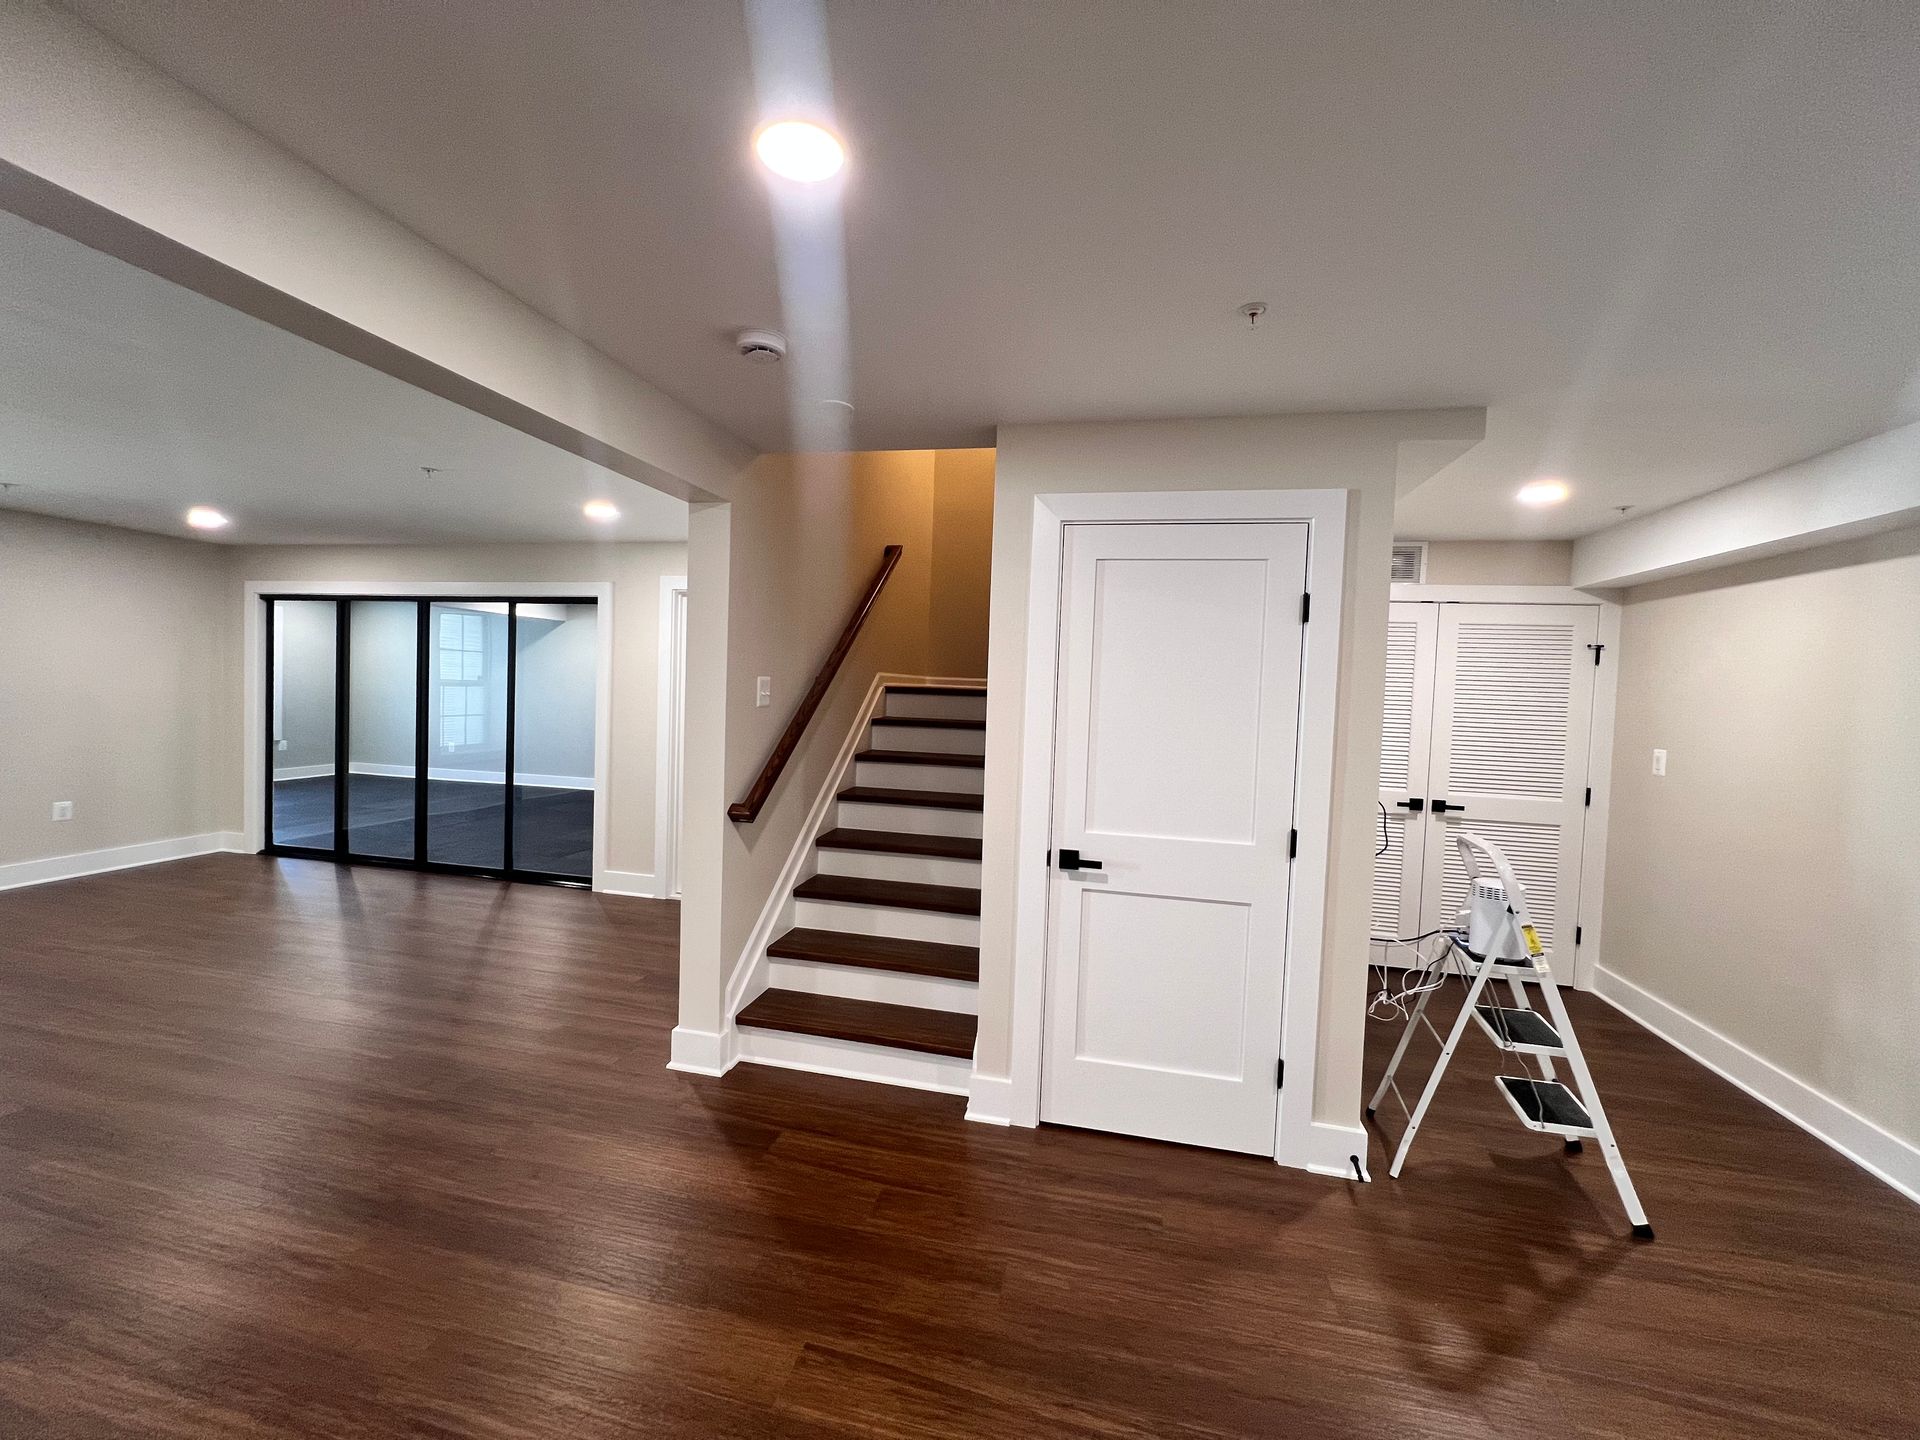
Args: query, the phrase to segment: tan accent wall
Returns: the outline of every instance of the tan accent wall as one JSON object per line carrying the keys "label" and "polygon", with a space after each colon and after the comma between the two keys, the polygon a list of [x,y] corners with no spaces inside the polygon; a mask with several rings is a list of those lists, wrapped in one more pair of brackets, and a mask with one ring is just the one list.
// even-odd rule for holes
{"label": "tan accent wall", "polygon": [[[559,543],[425,546],[289,546],[243,547],[230,550],[231,607],[237,627],[244,582],[452,582],[469,583],[612,582],[614,639],[608,796],[608,866],[615,871],[652,875],[655,861],[655,792],[660,578],[686,574],[687,548],[682,544],[563,544]],[[236,716],[241,704],[237,689],[232,703]]]}
{"label": "tan accent wall", "polygon": [[[214,545],[12,512],[0,512],[0,771],[0,865],[239,829],[238,735],[231,699],[239,683],[237,610],[229,601],[225,551]],[[61,799],[75,802],[75,819],[53,823],[49,807]]]}
{"label": "tan accent wall", "polygon": [[1428,541],[1426,583],[1458,585],[1570,585],[1573,544],[1569,541]]}
{"label": "tan accent wall", "polygon": [[993,532],[994,450],[988,449],[934,451],[933,534],[933,569],[930,602],[929,667],[932,674],[953,678],[984,678],[987,664],[989,603]]}
{"label": "tan accent wall", "polygon": [[[1920,1141],[1920,866],[1915,850],[1914,797],[1920,793],[1920,528],[1633,589],[1624,608],[1606,894],[1605,966],[1910,1143]],[[1667,775],[1651,775],[1651,751],[1668,751]]]}

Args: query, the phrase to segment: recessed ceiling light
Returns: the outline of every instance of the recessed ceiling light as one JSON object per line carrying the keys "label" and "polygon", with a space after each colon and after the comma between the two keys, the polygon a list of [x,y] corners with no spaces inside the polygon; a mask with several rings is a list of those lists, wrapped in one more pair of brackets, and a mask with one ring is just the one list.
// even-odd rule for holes
{"label": "recessed ceiling light", "polygon": [[829,178],[841,170],[846,161],[846,151],[841,141],[822,126],[802,120],[782,120],[765,125],[755,133],[753,146],[762,163],[776,175],[801,183],[815,183]]}
{"label": "recessed ceiling light", "polygon": [[1525,505],[1540,507],[1562,503],[1570,496],[1570,488],[1565,481],[1554,478],[1543,478],[1526,483],[1516,494],[1515,499]]}
{"label": "recessed ceiling light", "polygon": [[201,530],[215,530],[223,528],[230,523],[229,517],[209,506],[194,506],[189,509],[185,517],[187,523],[190,527]]}
{"label": "recessed ceiling light", "polygon": [[596,499],[587,502],[582,506],[584,517],[597,522],[610,522],[619,518],[621,511],[610,501]]}

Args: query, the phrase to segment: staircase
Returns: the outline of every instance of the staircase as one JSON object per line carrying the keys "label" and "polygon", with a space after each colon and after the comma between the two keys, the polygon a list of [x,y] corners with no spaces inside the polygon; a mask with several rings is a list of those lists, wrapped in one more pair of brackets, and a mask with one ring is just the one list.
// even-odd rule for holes
{"label": "staircase", "polygon": [[955,1093],[967,1092],[976,1027],[986,698],[980,687],[888,685],[819,834],[814,838],[810,864],[787,900],[791,918],[766,948],[766,987],[735,1016],[741,1059]]}

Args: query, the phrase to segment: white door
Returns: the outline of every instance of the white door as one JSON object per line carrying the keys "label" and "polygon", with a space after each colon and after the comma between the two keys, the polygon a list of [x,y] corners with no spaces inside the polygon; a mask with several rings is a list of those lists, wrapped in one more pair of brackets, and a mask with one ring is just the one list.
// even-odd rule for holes
{"label": "white door", "polygon": [[1072,524],[1066,530],[1057,692],[1046,1018],[1041,1117],[1048,1121],[1259,1154],[1274,1153],[1308,531],[1298,523]]}
{"label": "white door", "polygon": [[[1390,605],[1385,698],[1381,746],[1379,810],[1377,816],[1369,933],[1375,937],[1411,937],[1421,933],[1421,892],[1432,715],[1435,642],[1439,607],[1434,603],[1396,602]],[[1375,946],[1374,958],[1393,964],[1407,964],[1412,953],[1404,948]]]}
{"label": "white door", "polygon": [[1556,978],[1570,984],[1585,812],[1598,612],[1594,606],[1449,604],[1438,606],[1431,754],[1429,765],[1421,930],[1452,924],[1466,897],[1466,882],[1453,832],[1470,828],[1504,850],[1514,866],[1544,944],[1561,959]]}

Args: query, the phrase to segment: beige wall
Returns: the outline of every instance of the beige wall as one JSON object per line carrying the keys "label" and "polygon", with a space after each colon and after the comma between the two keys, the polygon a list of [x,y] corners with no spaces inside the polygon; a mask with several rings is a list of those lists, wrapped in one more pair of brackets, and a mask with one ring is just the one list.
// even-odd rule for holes
{"label": "beige wall", "polygon": [[1425,583],[1459,585],[1570,585],[1573,542],[1569,541],[1428,541]]}
{"label": "beige wall", "polygon": [[1015,927],[1012,902],[1025,696],[1027,602],[1034,497],[1048,493],[1169,490],[1344,489],[1351,494],[1334,799],[1335,813],[1322,977],[1320,1047],[1315,1084],[1315,1117],[1343,1125],[1358,1124],[1367,907],[1384,675],[1388,569],[1398,445],[1403,439],[1478,434],[1482,411],[1443,411],[1222,420],[1005,427],[999,432],[993,524],[989,677],[990,684],[981,961],[981,1015],[976,1067],[985,1076],[1007,1076],[1011,1055],[1011,988]]}
{"label": "beige wall", "polygon": [[[229,706],[239,678],[236,613],[230,604],[224,553],[214,545],[0,511],[0,784],[0,865],[239,829],[238,735]],[[50,822],[50,805],[60,799],[76,803],[74,821]]]}
{"label": "beige wall", "polygon": [[[1914,798],[1920,791],[1920,528],[1631,590],[1624,612],[1606,894],[1606,967],[1912,1144],[1920,1140],[1920,861],[1915,861]],[[1668,751],[1668,775],[1651,775],[1651,750]]]}
{"label": "beige wall", "polygon": [[973,449],[934,452],[933,541],[929,669],[932,674],[953,678],[980,678],[986,675],[995,453],[992,449]]}
{"label": "beige wall", "polygon": [[304,546],[244,547],[229,551],[233,614],[238,617],[243,583],[250,581],[287,583],[329,581],[403,584],[417,582],[611,582],[614,648],[608,793],[609,869],[631,875],[652,875],[655,861],[655,791],[660,579],[664,576],[686,574],[687,546],[680,544],[617,544],[610,543],[447,546]]}

